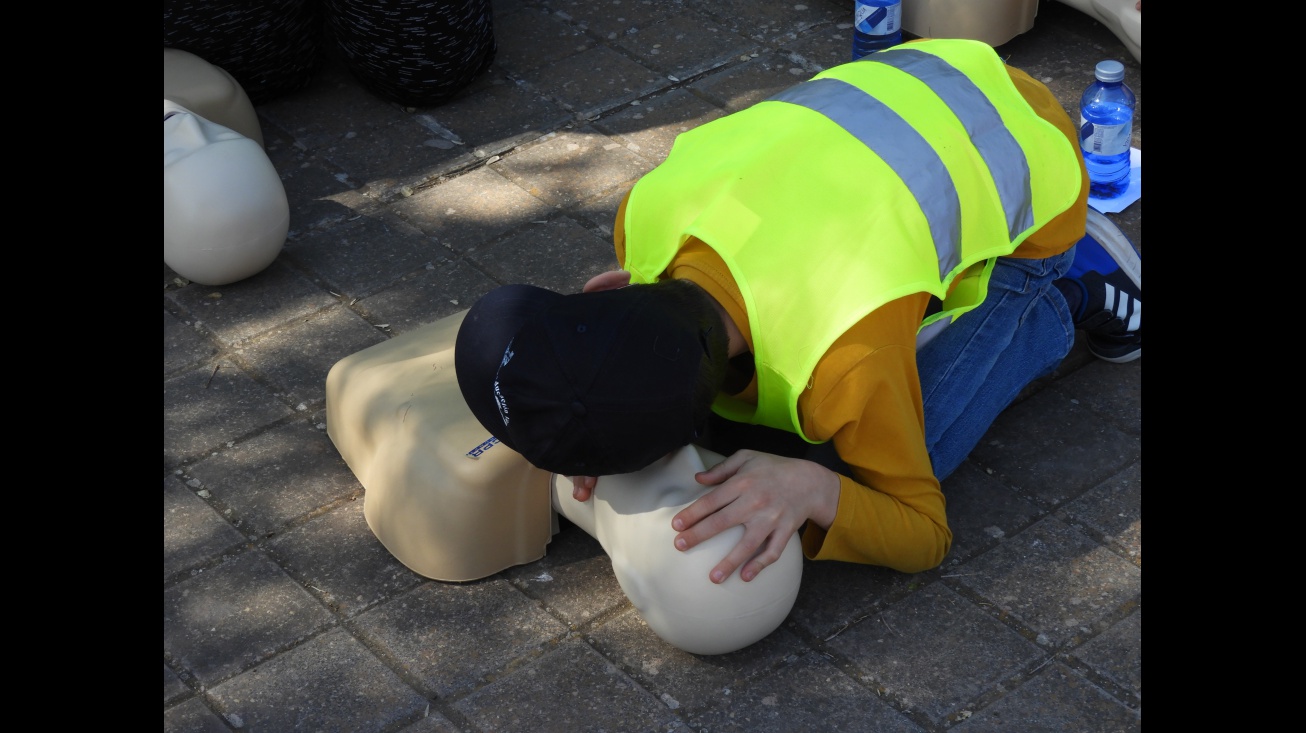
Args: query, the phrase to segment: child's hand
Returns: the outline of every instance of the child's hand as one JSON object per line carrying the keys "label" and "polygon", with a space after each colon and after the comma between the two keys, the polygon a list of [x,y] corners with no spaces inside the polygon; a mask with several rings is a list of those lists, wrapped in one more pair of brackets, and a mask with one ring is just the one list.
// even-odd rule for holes
{"label": "child's hand", "polygon": [[591,476],[575,476],[570,478],[573,484],[573,498],[579,502],[584,502],[590,499],[597,481],[597,477]]}

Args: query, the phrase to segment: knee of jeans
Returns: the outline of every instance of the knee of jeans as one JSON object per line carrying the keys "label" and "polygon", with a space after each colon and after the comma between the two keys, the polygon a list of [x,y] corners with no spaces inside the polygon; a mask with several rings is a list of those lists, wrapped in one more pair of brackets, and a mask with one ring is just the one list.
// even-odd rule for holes
{"label": "knee of jeans", "polygon": [[1072,245],[1067,251],[1059,255],[1048,258],[1051,262],[1053,274],[1051,279],[1058,279],[1065,276],[1072,266],[1075,258],[1075,254],[1077,245]]}
{"label": "knee of jeans", "polygon": [[1030,260],[1024,261],[1004,258],[999,260],[990,277],[988,285],[989,289],[996,289],[1021,294],[1027,294],[1038,288],[1037,284],[1040,279],[1040,260]]}
{"label": "knee of jeans", "polygon": [[1064,298],[1056,288],[1048,287],[1042,300],[1046,301],[1062,327],[1064,339],[1063,346],[1055,357],[1048,371],[1054,370],[1073,348],[1076,335],[1076,331],[1072,315]]}

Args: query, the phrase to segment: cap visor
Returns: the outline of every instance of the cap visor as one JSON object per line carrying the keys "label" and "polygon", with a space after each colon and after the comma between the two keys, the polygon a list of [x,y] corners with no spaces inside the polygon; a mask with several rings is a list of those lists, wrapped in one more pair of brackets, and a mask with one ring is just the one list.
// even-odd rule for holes
{"label": "cap visor", "polygon": [[506,349],[523,325],[564,296],[549,290],[525,284],[501,286],[486,294],[470,309],[459,329],[455,344],[455,366],[458,384],[468,407],[486,429],[515,450],[509,437],[505,433],[494,396],[494,382]]}

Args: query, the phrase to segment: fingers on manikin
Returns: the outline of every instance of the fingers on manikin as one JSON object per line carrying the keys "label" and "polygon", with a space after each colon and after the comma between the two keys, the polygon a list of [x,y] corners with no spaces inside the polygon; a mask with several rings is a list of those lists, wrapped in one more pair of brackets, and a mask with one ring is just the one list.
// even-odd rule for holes
{"label": "fingers on manikin", "polygon": [[[764,556],[758,552],[758,548],[764,548],[765,537],[759,538],[759,532],[750,531],[746,527],[745,534],[723,561],[716,566],[710,574],[711,580],[715,583],[724,582],[734,570],[746,564],[760,561]],[[758,566],[745,580],[750,580],[762,569]]]}
{"label": "fingers on manikin", "polygon": [[741,450],[696,475],[696,480],[705,485],[711,485],[720,484],[738,472],[739,468],[747,461],[751,454],[748,450]]}
{"label": "fingers on manikin", "polygon": [[573,498],[580,502],[587,501],[590,497],[596,484],[597,478],[589,476],[576,476],[571,478],[573,485]]}
{"label": "fingers on manikin", "polygon": [[765,568],[773,564],[778,560],[788,542],[779,543],[777,535],[773,534],[764,546],[762,551],[745,564],[741,571],[741,578],[746,581],[750,581],[754,578]]}

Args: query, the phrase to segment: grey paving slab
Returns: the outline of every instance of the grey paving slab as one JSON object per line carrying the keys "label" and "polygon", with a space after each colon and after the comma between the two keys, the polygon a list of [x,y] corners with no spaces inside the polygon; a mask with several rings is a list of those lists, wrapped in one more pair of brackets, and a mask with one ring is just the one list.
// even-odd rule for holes
{"label": "grey paving slab", "polygon": [[1141,360],[1121,365],[1094,360],[1057,383],[1057,387],[1071,396],[1072,400],[1082,401],[1095,412],[1108,418],[1119,428],[1131,434],[1140,434],[1142,427]]}
{"label": "grey paving slab", "polygon": [[1137,436],[1127,434],[1074,398],[1059,390],[1046,389],[1002,412],[968,458],[1046,507],[1054,507],[1076,497],[1134,461],[1141,450]]}
{"label": "grey paving slab", "polygon": [[395,203],[391,208],[406,221],[457,253],[464,253],[485,242],[527,223],[546,219],[554,210],[550,204],[515,184],[500,171],[512,168],[484,166],[441,182],[438,186],[427,189]]}
{"label": "grey paving slab", "polygon": [[1060,645],[1073,643],[1092,633],[1092,625],[1134,602],[1141,593],[1141,569],[1093,541],[1054,517],[1046,517],[1005,543],[968,564],[956,580],[959,585],[973,590],[1002,612],[1034,632],[1039,644]]}
{"label": "grey paving slab", "polygon": [[164,579],[177,573],[195,568],[213,561],[223,553],[245,543],[246,537],[176,476],[164,476]]}
{"label": "grey paving slab", "polygon": [[867,617],[881,605],[913,589],[915,585],[925,583],[922,578],[898,573],[885,569],[840,562],[813,563],[808,561],[804,564],[799,593],[788,621],[811,637],[827,642]]}
{"label": "grey paving slab", "polygon": [[328,228],[356,215],[361,211],[369,211],[379,204],[359,189],[362,182],[350,178],[347,171],[322,157],[316,149],[306,147],[291,135],[266,122],[262,126],[265,137],[265,152],[277,170],[287,197],[290,217],[288,237],[292,241],[299,238],[309,231]]}
{"label": "grey paving slab", "polygon": [[396,665],[408,679],[416,680],[423,690],[442,697],[463,694],[480,685],[521,658],[538,654],[548,642],[561,638],[567,631],[565,626],[505,580],[492,579],[462,584],[424,583],[417,588],[359,616],[354,622],[357,633],[371,644],[386,649]]}
{"label": "grey paving slab", "polygon": [[[598,234],[604,242],[611,243],[618,209],[628,190],[617,188],[606,194],[580,202],[568,210],[571,214]],[[614,251],[610,251],[610,269],[616,269],[617,265]]]}
{"label": "grey paving slab", "polygon": [[263,553],[256,550],[244,553],[215,568],[171,586],[164,592],[164,654],[193,673],[206,688],[269,658],[331,624],[331,616],[320,604]]}
{"label": "grey paving slab", "polygon": [[596,128],[627,141],[627,148],[655,166],[665,160],[678,135],[724,115],[724,110],[697,97],[682,88],[634,102],[595,124]]}
{"label": "grey paving slab", "polygon": [[494,62],[515,74],[530,77],[526,73],[593,48],[597,45],[594,39],[557,13],[538,7],[523,7],[496,16],[496,36],[512,40],[502,44]]}
{"label": "grey paving slab", "polygon": [[293,134],[303,147],[314,149],[321,159],[336,167],[370,195],[386,199],[403,186],[419,184],[452,160],[469,152],[456,146],[443,146],[441,132],[426,125],[415,115],[364,90],[332,54],[324,54],[321,70],[315,75],[309,88],[295,95],[293,102],[283,97],[262,106],[260,114],[282,130]]}
{"label": "grey paving slab", "polygon": [[438,264],[449,257],[450,252],[436,241],[390,212],[386,211],[373,215],[357,215],[341,225],[326,231],[311,233],[296,241],[287,243],[285,251],[299,266],[313,273],[325,283],[328,293],[343,297],[362,297],[378,291],[429,264]]}
{"label": "grey paving slab", "polygon": [[1141,715],[1123,705],[1066,667],[1054,663],[1034,680],[987,708],[969,716],[951,730],[967,733],[1010,731],[1093,731],[1101,733],[1131,733],[1141,730]]}
{"label": "grey paving slab", "polygon": [[363,514],[364,498],[349,501],[294,528],[278,534],[267,546],[268,551],[296,581],[315,594],[334,612],[348,618],[412,588],[426,579],[405,566],[385,549],[369,529]]}
{"label": "grey paving slab", "polygon": [[867,675],[901,710],[919,713],[936,725],[944,723],[969,701],[1002,683],[1042,657],[1042,650],[986,612],[942,584],[936,582],[902,600],[889,605],[841,634],[840,653]]}
{"label": "grey paving slab", "polygon": [[758,46],[755,42],[723,28],[709,16],[687,9],[639,28],[637,32],[618,35],[612,42],[618,48],[628,53],[643,65],[660,72],[673,81],[685,80],[726,64],[738,56],[755,51]]}
{"label": "grey paving slab", "polygon": [[1043,515],[1044,511],[1012,490],[972,463],[964,463],[959,469],[941,483],[947,503],[949,526],[953,533],[952,546],[943,566],[945,570],[956,566],[1008,539]]}
{"label": "grey paving slab", "polygon": [[417,719],[424,715],[429,703],[345,630],[337,627],[207,691],[212,704],[235,729],[255,731],[327,730],[373,733],[394,729],[396,724]]}
{"label": "grey paving slab", "polygon": [[320,407],[325,402],[325,380],[330,368],[341,358],[386,340],[384,324],[368,322],[347,307],[337,304],[305,318],[289,327],[255,338],[243,345],[240,351],[244,363],[262,378],[297,410]]}
{"label": "grey paving slab", "polygon": [[357,138],[360,129],[386,127],[396,119],[397,106],[370,93],[358,83],[344,66],[334,61],[332,54],[323,54],[320,59],[321,67],[313,76],[307,88],[293,95],[280,97],[259,106],[258,113],[276,128],[290,134],[306,150],[328,152],[347,139]]}
{"label": "grey paving slab", "polygon": [[187,476],[210,494],[212,503],[232,511],[228,519],[249,535],[270,535],[294,520],[361,492],[361,486],[322,428],[298,419],[277,427],[194,464],[187,471]]}
{"label": "grey paving slab", "polygon": [[611,561],[597,541],[579,528],[562,519],[560,530],[550,541],[546,556],[540,561],[512,568],[504,573],[527,595],[537,600],[548,610],[574,630],[587,626],[629,604],[613,573]]}
{"label": "grey paving slab", "polygon": [[192,327],[206,332],[226,346],[231,346],[254,336],[305,317],[333,304],[336,300],[301,272],[285,265],[287,247],[268,268],[244,280],[220,286],[195,285],[164,291],[173,308],[185,313]]}
{"label": "grey paving slab", "polygon": [[850,4],[842,10],[837,5],[819,0],[810,0],[806,2],[794,2],[790,0],[705,0],[700,6],[717,18],[725,27],[738,34],[755,40],[782,43],[821,23],[846,20],[852,9]]}
{"label": "grey paving slab", "polygon": [[559,17],[567,19],[577,27],[586,30],[597,39],[615,41],[621,36],[637,34],[643,30],[669,17],[692,11],[698,4],[681,0],[608,0],[604,2],[593,2],[589,0],[560,0],[550,3]]}
{"label": "grey paving slab", "polygon": [[499,74],[477,83],[482,86],[476,93],[453,100],[447,104],[425,112],[435,123],[455,133],[461,144],[467,146],[475,160],[480,161],[513,150],[518,146],[556,129],[573,119],[571,112],[526,81]]}
{"label": "grey paving slab", "polygon": [[164,701],[165,705],[175,701],[188,694],[190,690],[174,671],[170,670],[165,664],[164,669]]}
{"label": "grey paving slab", "polygon": [[821,70],[850,61],[852,52],[851,43],[852,15],[839,13],[837,19],[816,25],[793,40],[785,43],[783,47],[789,60],[814,74]]}
{"label": "grey paving slab", "polygon": [[746,680],[766,673],[788,658],[804,653],[807,649],[800,639],[781,628],[746,648],[723,655],[707,656],[690,654],[667,643],[656,635],[632,607],[612,618],[586,635],[587,640],[607,658],[614,661],[636,681],[667,704],[688,712],[733,702],[732,691]]}
{"label": "grey paving slab", "polygon": [[1142,489],[1142,464],[1141,459],[1064,507],[1058,514],[1076,527],[1080,527],[1120,553],[1141,568],[1142,550],[1141,517]]}
{"label": "grey paving slab", "polygon": [[821,653],[809,652],[785,664],[773,674],[724,691],[727,699],[709,710],[691,713],[688,720],[695,730],[737,733],[749,733],[753,731],[872,730],[887,733],[912,733],[923,730],[909,718],[882,700],[876,691],[851,678]]}
{"label": "grey paving slab", "polygon": [[1141,636],[1142,632],[1141,623],[1142,608],[1131,610],[1128,616],[1113,625],[1106,631],[1082,645],[1073,652],[1074,656],[1085,663],[1093,671],[1132,694],[1141,705],[1142,683]]}
{"label": "grey paving slab", "polygon": [[480,730],[531,730],[560,733],[577,730],[604,730],[681,731],[687,729],[667,704],[641,689],[605,659],[583,644],[568,640],[545,655],[456,703],[455,708]]}
{"label": "grey paving slab", "polygon": [[[1090,355],[1081,336],[1060,367],[1022,392],[960,469],[943,483],[955,542],[940,568],[912,575],[849,563],[805,561],[798,599],[782,625],[759,643],[725,656],[688,655],[656,637],[624,595],[599,542],[563,519],[545,557],[466,584],[432,581],[408,570],[375,539],[362,514],[366,494],[326,435],[322,395],[326,369],[348,355],[459,311],[500,283],[527,282],[570,293],[615,264],[612,235],[616,211],[629,186],[666,156],[679,133],[762,100],[848,58],[853,0],[493,0],[499,55],[492,67],[446,105],[410,109],[373,96],[329,53],[307,88],[258,107],[268,154],[286,189],[292,221],[285,247],[265,271],[226,286],[200,286],[164,267],[164,698],[164,731],[378,731],[382,733],[488,733],[492,731],[743,731],[872,730],[896,733],[999,730],[1110,733],[1141,730],[1142,363],[1107,364]],[[1097,60],[1118,58],[1140,100],[1132,140],[1141,150],[1141,69],[1107,27],[1062,2],[1043,0],[1033,29],[996,50],[1049,87],[1072,116]],[[1142,201],[1110,217],[1142,249]]]}
{"label": "grey paving slab", "polygon": [[588,126],[551,133],[495,163],[491,167],[532,195],[559,209],[599,195],[620,186],[629,187],[637,178],[651,169],[652,164],[627,149],[626,145]]}
{"label": "grey paving slab", "polygon": [[[403,278],[393,286],[354,303],[356,310],[385,333],[393,336],[407,332],[468,308],[480,297],[499,284],[466,260],[430,266]],[[354,352],[333,352],[332,356],[337,361]]]}
{"label": "grey paving slab", "polygon": [[479,266],[498,283],[526,283],[565,293],[578,292],[592,276],[615,268],[615,259],[610,238],[601,236],[567,217],[560,217],[537,224],[528,224],[502,239],[479,248],[472,255]]}
{"label": "grey paving slab", "polygon": [[725,68],[719,72],[693,81],[688,88],[692,89],[731,112],[742,110],[811,77],[816,71],[803,59],[793,59],[787,54],[764,49],[760,52],[749,53],[747,58],[740,57],[739,63]]}
{"label": "grey paving slab", "polygon": [[165,310],[164,315],[165,363],[164,376],[175,373],[187,367],[199,364],[218,353],[218,346],[212,343],[190,323]]}
{"label": "grey paving slab", "polygon": [[436,711],[428,711],[424,718],[402,729],[400,733],[461,733],[464,729],[454,723],[448,718]]}
{"label": "grey paving slab", "polygon": [[163,733],[227,733],[231,730],[220,717],[207,707],[201,699],[193,698],[165,711]]}
{"label": "grey paving slab", "polygon": [[664,88],[670,81],[666,76],[637,62],[606,46],[599,46],[549,64],[524,75],[525,79],[549,95],[565,108],[580,118],[588,119]]}
{"label": "grey paving slab", "polygon": [[275,396],[271,390],[258,382],[234,362],[226,359],[220,359],[211,365],[205,364],[165,380],[164,401],[164,468],[171,471],[185,461],[192,461],[223,445],[294,414],[293,410]]}

